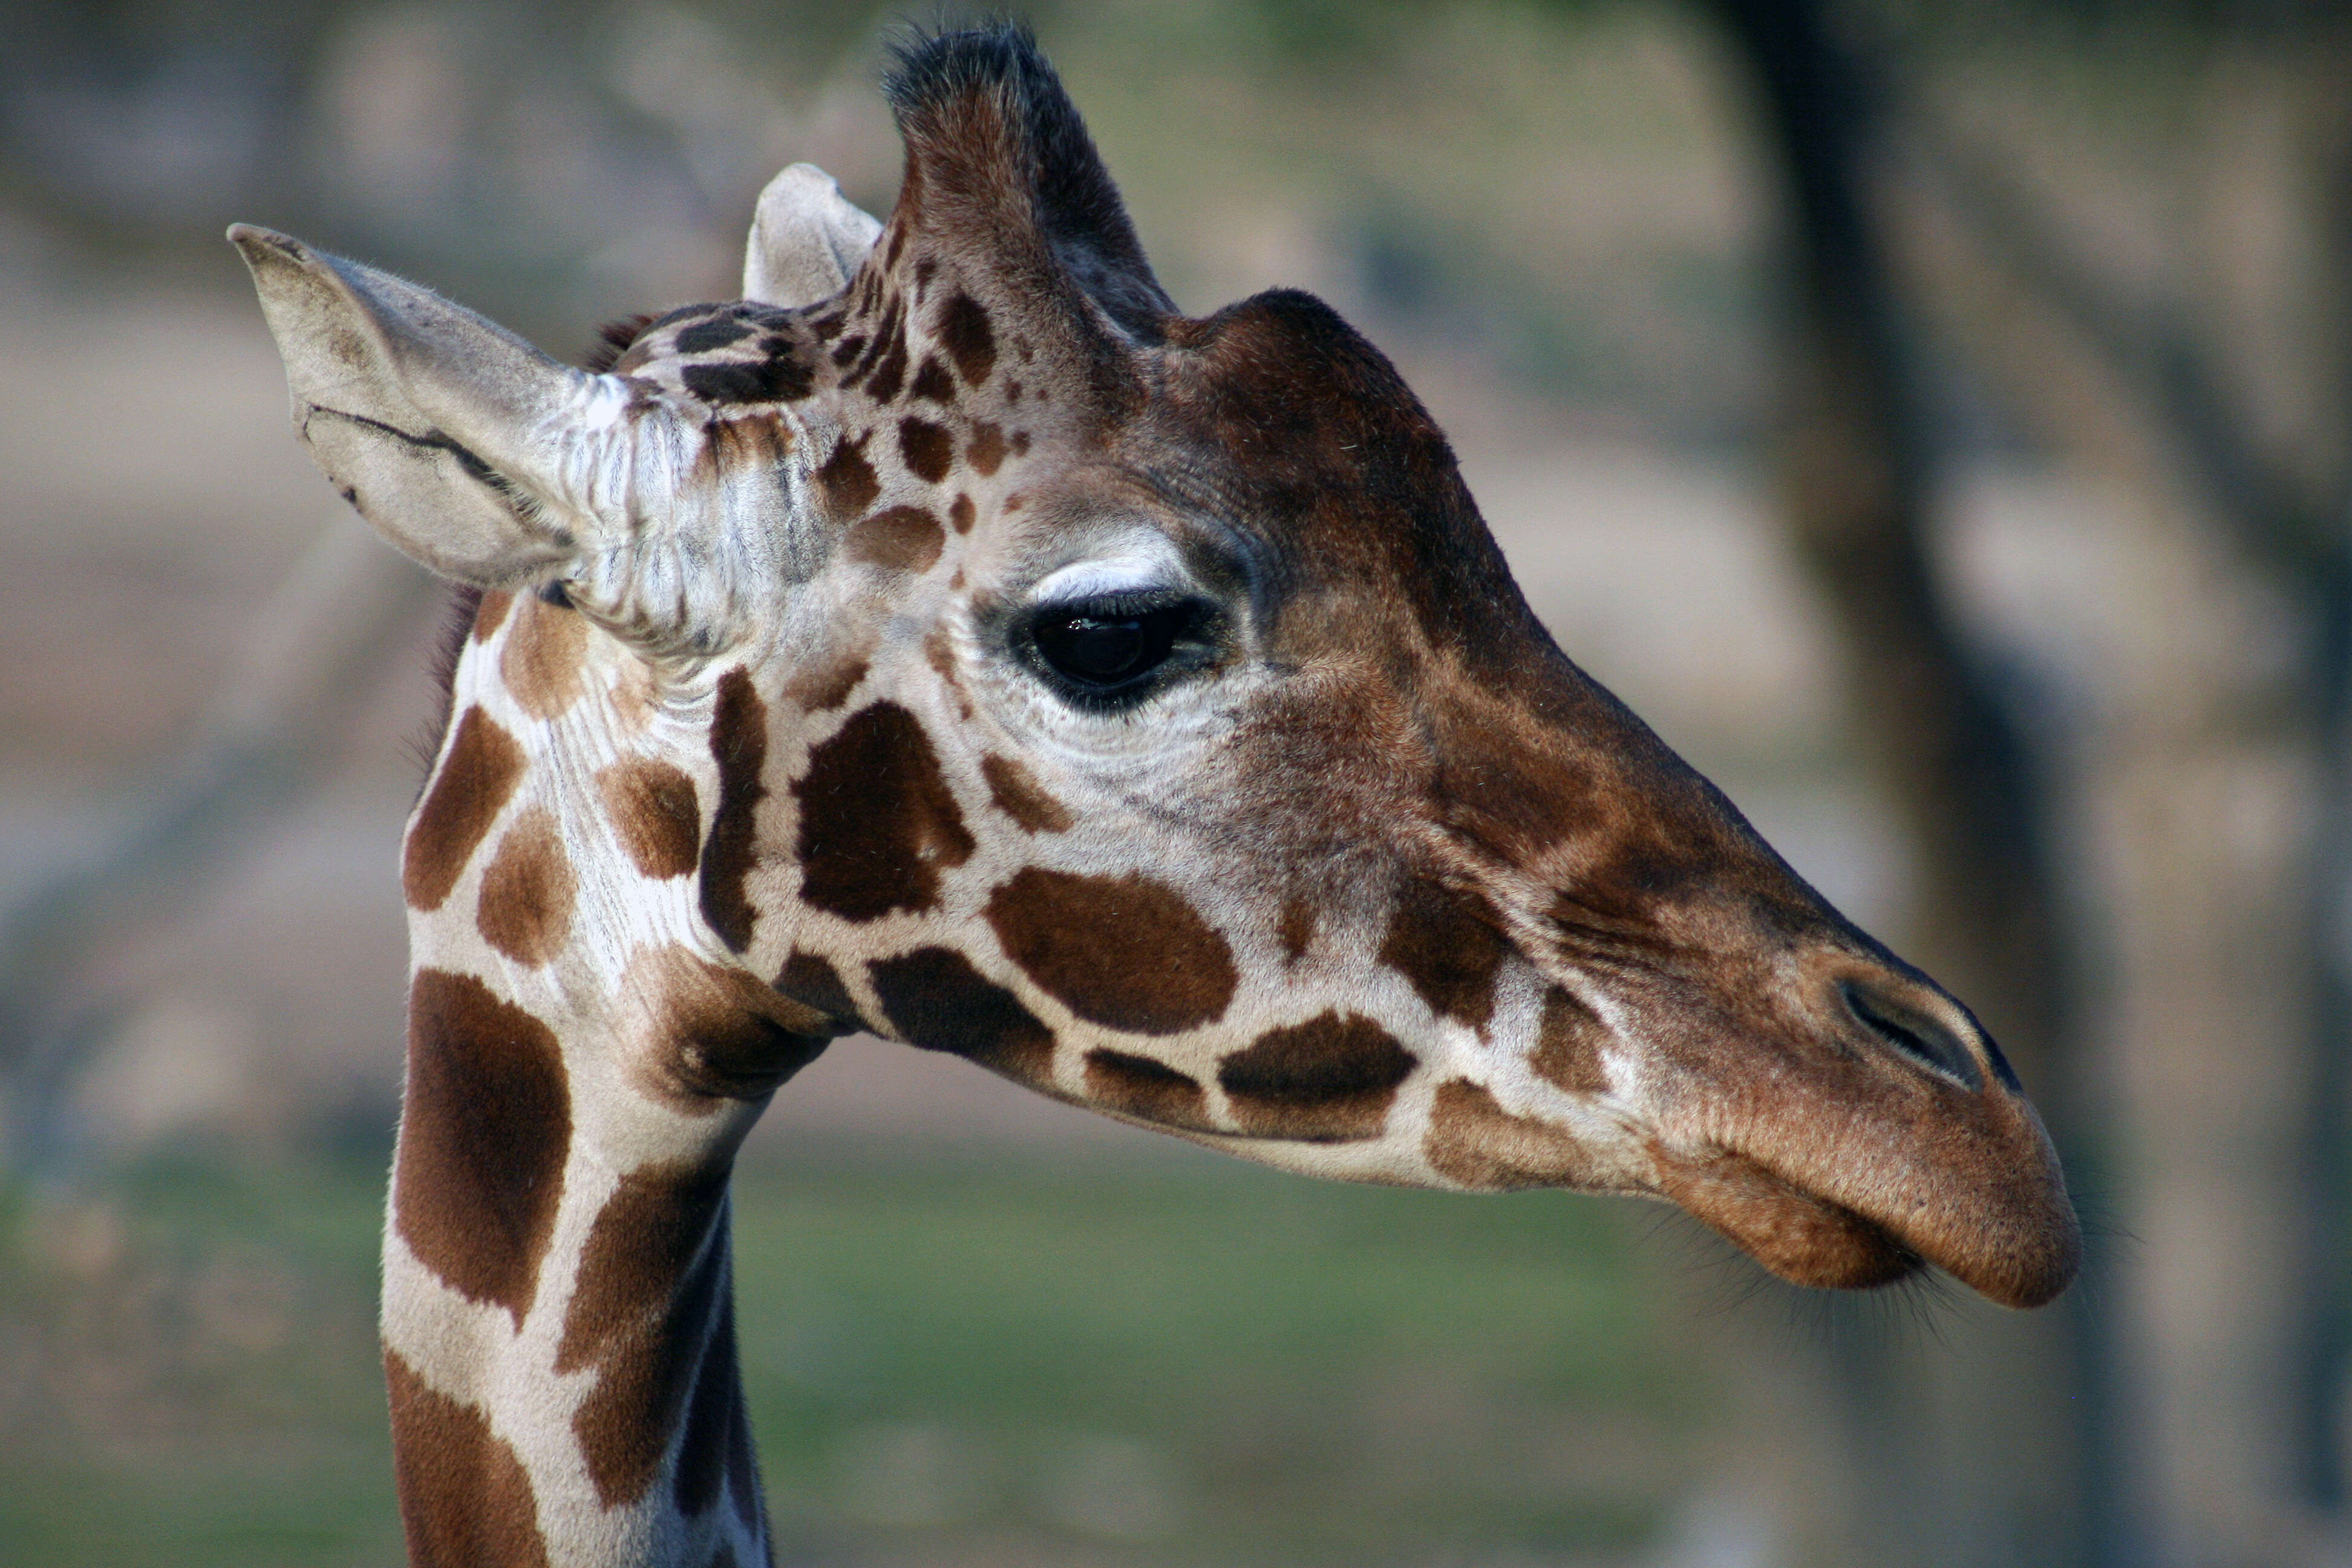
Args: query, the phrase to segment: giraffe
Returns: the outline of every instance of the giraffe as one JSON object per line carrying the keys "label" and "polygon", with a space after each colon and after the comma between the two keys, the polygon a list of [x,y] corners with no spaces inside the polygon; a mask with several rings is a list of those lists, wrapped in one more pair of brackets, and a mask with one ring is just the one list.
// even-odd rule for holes
{"label": "giraffe", "polygon": [[956,1055],[1045,1095],[1304,1174],[1478,1191],[1552,1186],[1669,1200],[1796,1283],[1867,1289],[1937,1266],[2000,1304],[2041,1305],[2072,1279],[2080,1239],[2057,1160],[2013,1073],[1966,1008],[1830,909],[1715,790],[1553,645],[1514,584],[1436,426],[1381,354],[1317,299],[1281,289],[1190,319],[1162,291],[1075,108],[1025,29],[996,25],[906,42],[885,84],[907,152],[901,195],[880,226],[810,169],[789,170],[761,203],[740,299],[624,328],[599,369],[571,369],[429,291],[260,228],[232,228],[287,364],[295,426],[341,495],[397,548],[480,594],[452,674],[452,714],[402,847],[413,955],[403,1108],[384,1240],[383,1326],[400,1503],[416,1563],[760,1563],[770,1546],[735,1351],[727,1187],[734,1151],[779,1086],[852,1029]]}

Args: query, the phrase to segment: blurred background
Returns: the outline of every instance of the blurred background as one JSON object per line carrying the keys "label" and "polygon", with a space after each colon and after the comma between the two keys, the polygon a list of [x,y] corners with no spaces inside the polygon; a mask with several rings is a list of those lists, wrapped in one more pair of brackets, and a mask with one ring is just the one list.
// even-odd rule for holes
{"label": "blurred background", "polygon": [[[2277,0],[1113,0],[1031,7],[1178,301],[1196,312],[1277,283],[1325,294],[1394,356],[1453,436],[1486,516],[1559,642],[1712,776],[1832,900],[1966,996],[2006,1045],[2061,1142],[2094,1237],[2089,1272],[2060,1307],[2021,1318],[1950,1290],[1832,1301],[1780,1288],[1664,1210],[1552,1194],[1483,1199],[1313,1185],[1032,1100],[957,1062],[853,1038],[789,1086],[746,1153],[737,1205],[744,1358],[785,1562],[866,1565],[2242,1565],[2347,1563],[2352,1288],[2352,26],[2339,5]],[[344,514],[287,429],[279,365],[222,226],[253,219],[418,278],[571,357],[606,319],[734,293],[752,196],[782,163],[814,160],[887,214],[898,150],[875,88],[890,5],[17,0],[0,14],[0,1563],[392,1564],[400,1559],[372,1322],[377,1211],[394,1118],[404,953],[392,866],[420,764],[438,592]]]}

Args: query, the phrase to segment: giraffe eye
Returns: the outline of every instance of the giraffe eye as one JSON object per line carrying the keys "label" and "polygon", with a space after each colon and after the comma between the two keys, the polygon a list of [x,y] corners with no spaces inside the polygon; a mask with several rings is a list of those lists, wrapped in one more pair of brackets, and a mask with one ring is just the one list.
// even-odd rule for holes
{"label": "giraffe eye", "polygon": [[1034,661],[1071,697],[1088,706],[1142,697],[1154,674],[1188,651],[1197,651],[1207,607],[1197,601],[1154,594],[1115,596],[1046,606],[1029,620],[1024,639]]}

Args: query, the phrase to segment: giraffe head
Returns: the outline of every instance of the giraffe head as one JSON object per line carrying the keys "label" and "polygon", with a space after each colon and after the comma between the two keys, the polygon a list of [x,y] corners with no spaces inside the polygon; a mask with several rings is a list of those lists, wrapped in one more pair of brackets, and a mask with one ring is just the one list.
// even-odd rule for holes
{"label": "giraffe head", "polygon": [[[524,752],[551,755],[578,882],[670,886],[690,911],[688,942],[802,1037],[860,1028],[967,1058],[1036,1089],[1271,1163],[1322,1175],[1474,1189],[1552,1185],[1670,1198],[1792,1281],[1862,1288],[1937,1264],[1999,1302],[2038,1305],[2072,1278],[2079,1237],[2051,1145],[2000,1054],[1964,1007],[1830,909],[1714,789],[1557,649],[1517,591],[1432,420],[1379,352],[1316,299],[1282,289],[1190,319],[1161,290],[1070,100],[1024,32],[939,37],[905,49],[887,87],[908,149],[902,194],[880,231],[804,178],[755,230],[745,300],[675,311],[642,329],[604,372],[573,371],[425,290],[259,230],[236,230],[288,362],[297,425],[344,496],[396,544],[441,573],[490,589],[468,658],[561,689],[529,710]],[[443,785],[497,767],[461,716],[408,843],[413,895],[480,845]],[[709,1091],[757,1098],[807,1055],[782,1045]]]}

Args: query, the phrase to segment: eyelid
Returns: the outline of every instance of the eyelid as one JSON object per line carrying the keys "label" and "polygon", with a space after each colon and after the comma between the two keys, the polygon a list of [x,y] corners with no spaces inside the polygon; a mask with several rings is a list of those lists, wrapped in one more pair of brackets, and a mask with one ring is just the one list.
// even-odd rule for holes
{"label": "eyelid", "polygon": [[1095,601],[1132,594],[1183,595],[1191,591],[1186,581],[1174,563],[1154,552],[1152,557],[1118,556],[1076,562],[1050,573],[1032,587],[1029,597],[1034,605],[1041,605]]}

